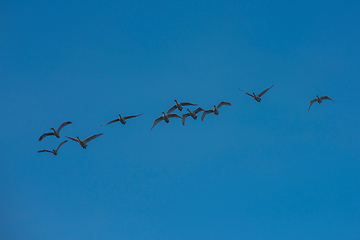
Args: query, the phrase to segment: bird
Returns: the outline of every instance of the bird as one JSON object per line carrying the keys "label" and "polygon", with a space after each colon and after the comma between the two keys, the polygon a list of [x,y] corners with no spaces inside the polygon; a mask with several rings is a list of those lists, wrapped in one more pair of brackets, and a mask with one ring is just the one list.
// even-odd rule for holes
{"label": "bird", "polygon": [[156,124],[157,124],[161,121],[163,120],[167,123],[169,122],[169,118],[175,117],[178,118],[182,118],[179,115],[175,114],[170,114],[162,112],[164,114],[162,115],[156,119],[155,120],[150,130],[152,130]]}
{"label": "bird", "polygon": [[104,126],[118,121],[125,125],[126,121],[126,119],[128,119],[140,116],[141,115],[143,114],[141,114],[128,116],[123,117],[119,114],[118,113],[119,117],[119,118],[113,120],[103,125],[100,126]]}
{"label": "bird", "polygon": [[41,136],[39,139],[39,141],[40,141],[47,136],[55,135],[57,138],[61,138],[60,137],[59,133],[61,129],[69,124],[73,123],[70,121],[62,123],[58,129],[56,130],[53,128],[50,129],[54,132],[45,133],[42,135]]}
{"label": "bird", "polygon": [[219,103],[218,106],[215,106],[215,104],[213,109],[204,111],[201,118],[201,122],[203,122],[204,117],[208,114],[213,113],[216,115],[220,114],[219,113],[218,109],[222,106],[225,105],[232,106],[232,104],[227,102],[223,102],[223,101]]}
{"label": "bird", "polygon": [[51,150],[42,150],[38,151],[38,153],[45,152],[53,153],[55,155],[59,154],[58,153],[59,148],[69,140],[64,140],[66,141],[61,142],[57,148],[58,149],[54,149],[50,151]]}
{"label": "bird", "polygon": [[182,124],[185,125],[185,121],[186,117],[191,116],[195,121],[197,118],[196,114],[201,111],[203,111],[205,110],[200,107],[199,106],[196,110],[192,111],[191,111],[188,109],[187,109],[189,113],[183,114],[182,117]]}
{"label": "bird", "polygon": [[311,100],[309,106],[308,111],[309,111],[312,104],[317,101],[319,104],[325,99],[330,100],[334,102],[330,97],[326,96],[319,97],[317,94],[317,97],[315,99]]}
{"label": "bird", "polygon": [[87,143],[96,138],[102,135],[104,133],[99,133],[101,134],[96,134],[89,137],[83,140],[79,140],[81,139],[79,137],[75,138],[66,136],[68,138],[79,143],[85,150],[87,146]]}
{"label": "bird", "polygon": [[167,111],[167,115],[168,114],[174,111],[176,108],[180,110],[181,112],[182,110],[184,105],[185,106],[197,106],[197,104],[190,103],[188,102],[184,102],[180,103],[176,101],[178,100],[173,100],[177,103]]}
{"label": "bird", "polygon": [[256,95],[255,93],[251,94],[244,91],[239,88],[238,89],[243,92],[252,97],[258,102],[262,101],[261,100],[261,96],[265,94],[268,90],[274,86],[273,84],[272,86],[266,89],[259,94]]}

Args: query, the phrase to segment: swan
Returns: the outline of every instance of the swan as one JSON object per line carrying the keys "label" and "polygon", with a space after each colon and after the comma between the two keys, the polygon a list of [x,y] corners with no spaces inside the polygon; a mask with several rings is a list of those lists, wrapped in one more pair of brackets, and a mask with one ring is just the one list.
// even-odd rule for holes
{"label": "swan", "polygon": [[119,117],[119,118],[113,120],[103,125],[100,126],[104,126],[118,121],[125,125],[126,121],[126,119],[128,119],[140,116],[141,115],[143,114],[135,115],[127,116],[123,117],[119,114],[118,113]]}
{"label": "swan", "polygon": [[42,150],[38,151],[38,153],[45,152],[53,153],[55,155],[59,154],[58,153],[59,148],[69,140],[64,140],[66,141],[61,142],[57,148],[58,149],[54,149],[50,151],[51,150]]}
{"label": "swan", "polygon": [[259,94],[255,95],[255,93],[251,94],[244,91],[239,88],[238,89],[243,92],[252,97],[258,102],[262,101],[261,100],[261,96],[265,94],[268,90],[274,86],[273,84],[272,86],[266,89]]}
{"label": "swan", "polygon": [[192,111],[191,111],[188,109],[187,109],[189,113],[183,114],[182,117],[182,124],[185,125],[185,121],[186,117],[191,116],[195,121],[197,118],[196,114],[201,111],[206,111],[200,107],[199,106],[196,110]]}
{"label": "swan", "polygon": [[185,106],[197,106],[197,104],[190,103],[188,102],[184,102],[180,103],[176,101],[178,100],[173,100],[177,103],[167,111],[167,115],[168,114],[174,111],[176,108],[180,110],[181,112],[182,110],[184,105]]}
{"label": "swan", "polygon": [[213,109],[204,111],[201,118],[201,122],[203,122],[204,117],[208,114],[213,113],[216,115],[220,114],[219,113],[218,109],[222,106],[225,105],[232,106],[232,104],[227,102],[221,102],[217,105],[219,106],[215,106],[215,104]]}
{"label": "swan", "polygon": [[88,142],[102,135],[104,133],[99,133],[101,134],[96,134],[89,137],[83,140],[80,140],[79,137],[75,138],[66,136],[68,138],[79,143],[85,150],[87,146],[87,144]]}
{"label": "swan", "polygon": [[70,121],[62,123],[58,129],[56,130],[53,128],[50,129],[54,132],[45,133],[42,135],[41,136],[39,139],[39,141],[40,141],[47,136],[54,135],[58,138],[60,138],[60,137],[59,133],[61,129],[67,125],[72,123],[73,122]]}
{"label": "swan", "polygon": [[163,120],[167,123],[169,122],[169,118],[175,117],[178,118],[182,118],[179,115],[175,114],[170,114],[162,112],[164,114],[156,119],[155,120],[150,130],[152,130],[156,124],[160,123],[159,122]]}
{"label": "swan", "polygon": [[325,99],[330,100],[334,102],[330,97],[326,96],[319,97],[317,94],[317,97],[315,99],[311,100],[309,106],[308,111],[309,111],[312,104],[317,101],[319,104],[321,103],[323,99]]}

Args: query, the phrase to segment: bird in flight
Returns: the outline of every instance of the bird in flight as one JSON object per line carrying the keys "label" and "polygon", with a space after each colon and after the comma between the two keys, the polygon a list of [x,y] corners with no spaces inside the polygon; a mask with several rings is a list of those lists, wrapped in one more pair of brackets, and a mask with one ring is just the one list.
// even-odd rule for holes
{"label": "bird in flight", "polygon": [[125,125],[126,121],[126,119],[128,119],[140,116],[141,115],[143,114],[134,115],[128,116],[126,116],[122,117],[119,113],[118,116],[119,114],[119,118],[113,120],[103,125],[100,126],[104,126],[118,121]]}
{"label": "bird in flight", "polygon": [[57,148],[58,149],[48,150],[42,150],[38,151],[39,153],[43,152],[47,152],[52,153],[55,155],[59,154],[58,153],[59,148],[69,140],[64,140],[66,141],[61,142]]}
{"label": "bird in flight", "polygon": [[216,107],[215,104],[213,109],[204,111],[201,118],[201,122],[203,122],[204,118],[207,114],[214,113],[216,115],[220,114],[219,113],[219,108],[224,105],[232,106],[232,104],[227,102],[222,102],[224,101],[220,102]]}
{"label": "bird in flight", "polygon": [[180,103],[176,101],[178,100],[173,100],[177,103],[167,111],[167,115],[168,114],[174,111],[176,108],[180,110],[181,112],[182,110],[184,105],[185,106],[195,106],[198,104],[189,103],[191,102],[184,102]]}
{"label": "bird in flight", "polygon": [[308,111],[309,111],[312,104],[317,101],[319,104],[323,101],[321,100],[327,99],[325,100],[330,100],[334,102],[330,97],[326,96],[319,97],[317,94],[317,97],[315,99],[311,100],[309,106]]}
{"label": "bird in flight", "polygon": [[182,124],[185,125],[185,121],[186,117],[187,117],[191,116],[195,121],[197,118],[196,114],[200,112],[200,111],[204,111],[205,110],[200,107],[199,106],[196,110],[192,111],[191,111],[188,109],[187,109],[189,113],[183,114],[182,117]]}
{"label": "bird in flight", "polygon": [[61,138],[60,137],[59,133],[61,129],[69,124],[73,123],[69,121],[67,122],[62,123],[58,129],[56,130],[53,128],[50,129],[54,132],[45,133],[42,135],[41,136],[39,139],[39,141],[40,141],[47,136],[55,135],[57,138]]}
{"label": "bird in flight", "polygon": [[155,120],[150,130],[152,130],[156,124],[157,124],[161,121],[163,120],[167,123],[169,122],[169,118],[174,118],[172,117],[181,118],[179,115],[175,114],[170,114],[162,112],[164,114],[162,115],[156,119]]}
{"label": "bird in flight", "polygon": [[79,140],[81,139],[79,137],[75,138],[66,136],[68,138],[79,143],[85,150],[87,146],[87,143],[96,138],[102,135],[104,133],[99,133],[101,134],[96,134],[89,137],[83,140]]}
{"label": "bird in flight", "polygon": [[238,89],[243,92],[252,97],[258,102],[262,101],[261,100],[261,96],[265,94],[269,89],[273,87],[273,84],[272,86],[266,89],[259,94],[256,95],[255,93],[251,94],[244,91],[239,88]]}

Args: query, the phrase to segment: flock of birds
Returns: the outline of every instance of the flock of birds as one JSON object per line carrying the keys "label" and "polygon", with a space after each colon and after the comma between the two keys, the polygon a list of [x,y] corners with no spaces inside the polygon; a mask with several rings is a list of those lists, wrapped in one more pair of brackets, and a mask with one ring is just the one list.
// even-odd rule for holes
{"label": "flock of birds", "polygon": [[[161,116],[154,120],[153,124],[150,130],[152,130],[157,124],[163,120],[168,124],[170,118],[182,118],[182,124],[185,125],[185,119],[190,116],[195,120],[197,119],[197,114],[203,110],[203,113],[201,119],[202,123],[204,119],[207,114],[215,113],[214,114],[219,115],[219,108],[224,105],[231,106],[233,105],[231,103],[222,101],[216,106],[215,104],[213,109],[207,110],[202,109],[204,108],[199,107],[193,111],[187,109],[188,113],[182,115],[182,117],[172,112],[176,110],[182,111],[184,106],[196,106],[198,105],[188,102],[178,102],[175,99],[175,105],[170,108],[166,113],[164,111]],[[60,139],[60,133],[61,129],[68,125],[73,123],[69,121],[61,124],[58,129],[51,128],[52,132],[45,133],[40,136],[39,141],[42,141],[45,137],[50,136],[54,136]],[[99,133],[82,140],[78,137],[74,138],[73,137],[65,136],[67,138],[74,141],[79,143],[84,149],[87,147],[87,143],[102,135],[104,133]],[[141,116],[142,114],[127,116],[121,116],[119,113],[119,117],[101,126],[104,126],[112,123],[119,122],[125,124],[127,119],[129,119]],[[273,87],[273,85],[258,94],[251,94],[240,89],[239,90],[252,97],[258,102],[260,102],[262,97],[267,91]],[[324,100],[329,100],[333,101],[330,97],[326,96],[319,97],[318,94],[315,99],[311,100],[309,105],[308,112],[313,103],[318,102],[319,104]],[[69,140],[65,140],[58,145],[57,149],[49,150],[44,149],[37,152],[48,152],[57,155],[60,147]]]}

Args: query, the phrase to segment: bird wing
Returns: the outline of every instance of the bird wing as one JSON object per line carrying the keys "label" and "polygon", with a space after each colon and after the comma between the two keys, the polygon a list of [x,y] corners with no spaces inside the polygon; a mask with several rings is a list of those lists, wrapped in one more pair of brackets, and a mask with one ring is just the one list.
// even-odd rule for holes
{"label": "bird wing", "polygon": [[57,148],[56,151],[58,151],[60,147],[68,141],[69,140],[64,140],[66,141],[61,142]]}
{"label": "bird wing", "polygon": [[239,88],[238,89],[243,92],[252,97],[255,97],[253,95],[244,91]]}
{"label": "bird wing", "polygon": [[182,125],[185,125],[185,121],[186,117],[190,116],[190,113],[186,113],[188,114],[183,114],[182,117]]}
{"label": "bird wing", "polygon": [[73,122],[70,121],[62,123],[58,129],[57,130],[58,133],[63,127],[67,126],[67,125],[72,123]]}
{"label": "bird wing", "polygon": [[273,87],[273,84],[272,86],[266,89],[259,94],[259,98],[260,97],[266,93],[269,89]]}
{"label": "bird wing", "polygon": [[312,101],[311,99],[308,110],[309,111],[312,104],[318,100],[314,99]]}
{"label": "bird wing", "polygon": [[124,119],[128,119],[140,116],[141,115],[143,114],[139,114],[137,115],[125,116]]}
{"label": "bird wing", "polygon": [[79,140],[75,138],[72,137],[64,136],[74,141],[79,142]]}
{"label": "bird wing", "polygon": [[163,120],[163,117],[161,116],[156,119],[155,120],[150,130],[152,130],[155,125],[159,123],[159,122]]}
{"label": "bird wing", "polygon": [[334,102],[331,98],[327,96],[325,96],[321,97],[322,101],[324,99],[330,100]]}
{"label": "bird wing", "polygon": [[213,110],[207,110],[205,111],[204,111],[201,118],[201,122],[203,122],[204,117],[208,114],[213,113]]}
{"label": "bird wing", "polygon": [[102,135],[104,133],[99,133],[101,134],[96,134],[89,137],[83,140],[83,142],[87,143],[92,140]]}
{"label": "bird wing", "polygon": [[232,104],[227,102],[223,102],[223,101],[219,103],[217,107],[218,109],[222,106],[225,105],[232,106]]}
{"label": "bird wing", "polygon": [[100,126],[103,126],[110,124],[118,121],[119,121],[119,118],[118,118],[116,119],[115,119],[103,125]]}
{"label": "bird wing", "polygon": [[197,104],[195,104],[188,102],[181,102],[183,103],[179,103],[183,106],[191,106],[189,105],[193,106],[197,106]]}
{"label": "bird wing", "polygon": [[48,133],[45,133],[42,135],[41,136],[39,139],[40,142],[44,137],[52,135],[54,135],[54,133],[52,132]]}
{"label": "bird wing", "polygon": [[45,152],[54,153],[52,151],[48,150],[41,150],[39,151],[38,152],[38,153]]}
{"label": "bird wing", "polygon": [[197,108],[197,109],[193,111],[195,114],[196,114],[201,111],[206,111],[200,107]]}
{"label": "bird wing", "polygon": [[167,113],[168,114],[174,111],[177,107],[176,103],[175,105],[168,110]]}
{"label": "bird wing", "polygon": [[181,118],[179,115],[175,114],[169,114],[168,117],[171,118],[176,117],[177,118]]}

